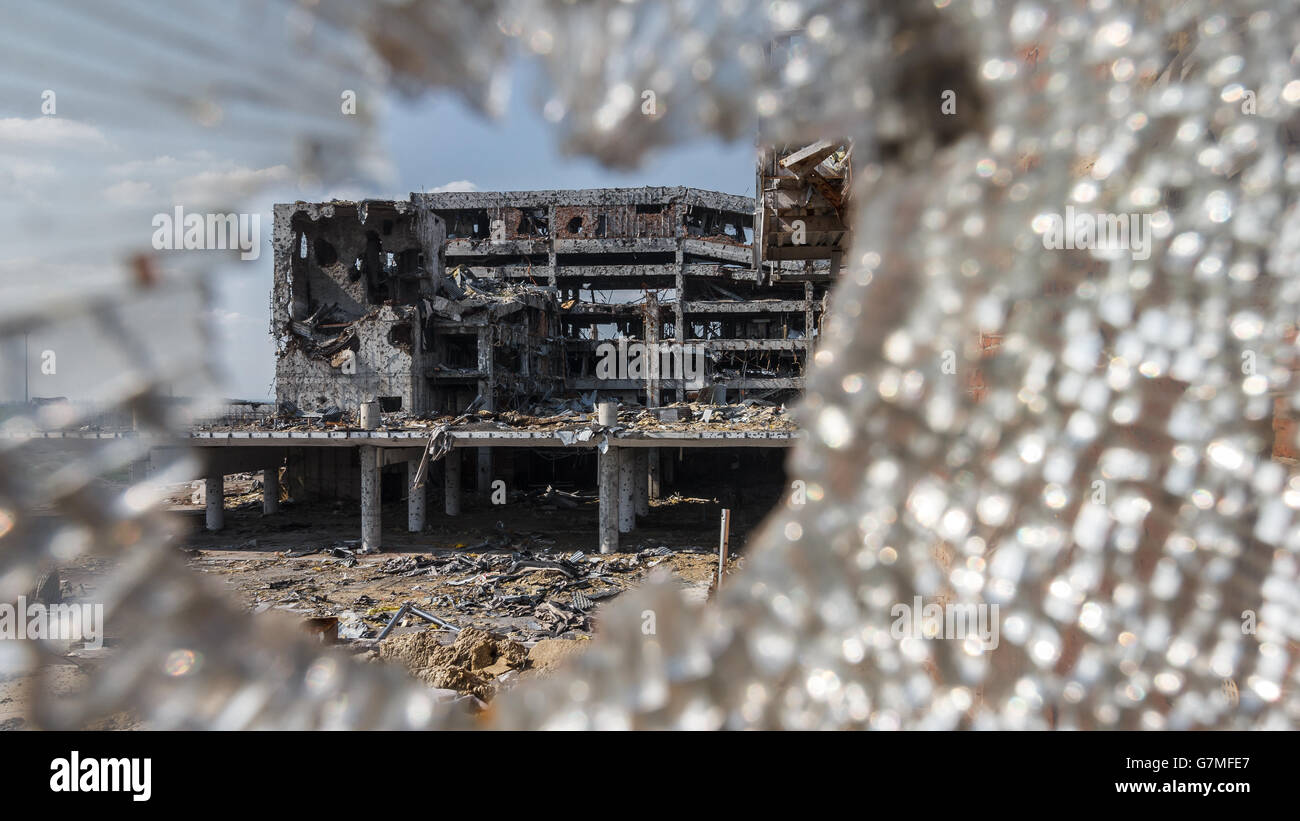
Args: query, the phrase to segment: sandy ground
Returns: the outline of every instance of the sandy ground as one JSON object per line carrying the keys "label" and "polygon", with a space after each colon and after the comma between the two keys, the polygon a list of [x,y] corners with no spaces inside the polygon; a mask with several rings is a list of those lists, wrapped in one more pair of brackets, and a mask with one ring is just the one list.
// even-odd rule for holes
{"label": "sandy ground", "polygon": [[[405,503],[384,505],[384,551],[359,556],[359,511],[355,503],[297,505],[287,501],[278,514],[263,515],[255,475],[226,478],[226,529],[216,534],[202,530],[203,510],[191,501],[188,487],[176,487],[170,503],[179,527],[178,542],[194,571],[221,577],[241,606],[258,613],[279,609],[307,619],[324,619],[325,630],[356,651],[357,659],[402,664],[419,680],[479,707],[501,687],[549,671],[582,647],[599,626],[601,607],[660,567],[670,570],[692,596],[708,598],[716,581],[719,505],[713,500],[678,498],[656,501],[633,533],[621,536],[620,553],[602,556],[596,550],[596,502],[560,510],[523,498],[501,508],[466,497],[464,514],[451,520],[431,505],[425,533],[407,533]],[[101,559],[84,559],[61,569],[65,601],[92,600],[113,564]],[[24,728],[34,676],[0,677],[0,730]],[[42,671],[57,694],[71,694],[82,683],[93,660],[71,658]],[[734,510],[727,573],[738,569],[746,537],[766,511]],[[462,629],[462,647],[454,644],[457,633],[408,614],[381,644],[374,640],[403,605],[408,603]],[[97,729],[134,729],[142,725],[124,714],[96,724]]]}

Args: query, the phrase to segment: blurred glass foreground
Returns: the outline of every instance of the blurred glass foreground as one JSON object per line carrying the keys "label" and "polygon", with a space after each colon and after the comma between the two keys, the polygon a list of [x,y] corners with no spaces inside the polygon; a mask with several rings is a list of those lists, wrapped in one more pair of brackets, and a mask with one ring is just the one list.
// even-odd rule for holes
{"label": "blurred glass foreground", "polygon": [[[647,728],[1294,728],[1300,718],[1300,479],[1294,457],[1300,303],[1300,14],[1291,2],[1178,2],[692,3],[347,3],[325,0],[310,7],[245,3],[276,26],[211,28],[224,91],[262,116],[239,151],[274,153],[298,144],[296,171],[325,178],[345,173],[370,134],[364,124],[339,130],[276,102],[295,96],[292,77],[329,89],[358,73],[406,91],[446,85],[493,112],[509,55],[523,53],[542,64],[554,96],[542,102],[568,145],[614,165],[632,163],[647,150],[711,133],[734,138],[762,125],[766,142],[844,135],[854,138],[856,233],[800,413],[810,436],[794,451],[789,472],[807,483],[807,503],[774,511],[747,567],[702,609],[662,582],[625,595],[604,611],[600,638],[563,673],[507,691],[476,721],[440,706],[401,674],[322,653],[289,627],[247,614],[184,567],[143,484],[112,494],[95,478],[128,468],[148,437],[185,436],[162,397],[178,376],[199,376],[207,355],[195,322],[159,341],[139,316],[198,316],[202,277],[135,262],[125,285],[30,312],[11,300],[0,326],[7,346],[42,324],[67,323],[97,334],[119,360],[96,393],[133,416],[138,434],[54,460],[24,433],[33,426],[77,428],[78,419],[9,417],[0,428],[0,601],[26,594],[48,563],[96,553],[121,563],[105,599],[105,619],[123,642],[95,668],[81,697],[34,702],[30,726],[71,727],[125,709],[155,728],[484,727]],[[896,636],[897,606],[924,602],[998,606],[999,642]],[[148,104],[174,107],[178,132],[203,126],[213,88],[198,82],[159,99],[141,76],[135,89]],[[1135,229],[1127,246],[1053,237],[1080,217],[1121,215]],[[20,18],[8,35],[73,74],[79,63],[58,63],[58,29]],[[92,203],[66,203],[87,225],[77,238],[115,250],[115,214]],[[38,642],[0,642],[5,672],[37,667]],[[105,48],[132,49],[133,39],[182,50],[163,29],[142,27]],[[638,107],[641,89],[656,89],[665,113],[647,122]],[[270,39],[322,38],[335,48],[275,49]],[[655,636],[640,631],[645,610],[657,614]],[[797,28],[797,46],[766,55]]]}

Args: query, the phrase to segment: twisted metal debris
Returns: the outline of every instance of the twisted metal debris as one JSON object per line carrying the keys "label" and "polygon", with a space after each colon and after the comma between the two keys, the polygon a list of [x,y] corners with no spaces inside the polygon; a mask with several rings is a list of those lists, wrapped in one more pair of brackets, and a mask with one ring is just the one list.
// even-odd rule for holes
{"label": "twisted metal debris", "polygon": [[[812,435],[792,453],[791,474],[806,483],[808,501],[773,512],[745,567],[712,606],[694,610],[666,581],[625,596],[604,609],[599,640],[563,673],[503,693],[483,723],[504,728],[1294,728],[1300,715],[1296,686],[1300,633],[1300,479],[1293,462],[1272,458],[1274,412],[1295,413],[1300,262],[1300,165],[1292,152],[1300,114],[1300,14],[1283,2],[958,3],[901,11],[883,3],[571,4],[504,2],[456,30],[461,42],[515,40],[545,62],[556,92],[545,108],[574,145],[611,162],[633,161],[644,149],[698,133],[741,134],[761,117],[770,140],[831,133],[855,139],[856,242],[813,366],[800,418]],[[126,639],[75,704],[38,706],[42,726],[71,726],[97,712],[134,708],[154,727],[389,727],[461,725],[408,682],[319,653],[204,589],[144,521],[108,504],[90,521],[75,487],[59,512],[111,532],[136,522],[138,538],[90,540],[124,562],[107,618]],[[893,637],[893,608],[914,598],[1000,607],[1000,644]],[[1052,251],[1043,238],[1066,211],[1149,217],[1150,257],[1120,247]],[[497,64],[433,65],[394,45],[380,51],[403,81],[479,88]],[[373,24],[410,43],[443,5],[407,4]],[[6,584],[54,545],[27,537],[4,552]],[[640,122],[638,89],[660,87],[670,125]],[[15,514],[11,544],[37,499],[17,496],[8,482],[1,503]],[[765,57],[763,46],[794,27],[805,33],[778,61]],[[0,476],[22,469],[6,451]]]}

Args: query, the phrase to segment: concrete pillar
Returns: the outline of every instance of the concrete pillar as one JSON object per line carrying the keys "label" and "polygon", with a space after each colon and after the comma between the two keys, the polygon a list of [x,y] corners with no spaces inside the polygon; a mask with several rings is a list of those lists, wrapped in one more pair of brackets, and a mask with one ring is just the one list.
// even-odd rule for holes
{"label": "concrete pillar", "polygon": [[661,485],[660,482],[660,457],[658,448],[649,448],[647,451],[647,492],[649,499],[656,499],[660,498]]}
{"label": "concrete pillar", "polygon": [[453,447],[443,458],[445,469],[445,513],[449,516],[456,516],[460,514],[461,478],[461,471],[462,453]]}
{"label": "concrete pillar", "polygon": [[206,522],[206,530],[211,531],[220,531],[224,525],[224,477],[219,468],[210,468],[205,482]]}
{"label": "concrete pillar", "polygon": [[421,459],[417,457],[406,461],[408,489],[408,531],[414,533],[422,532],[426,524],[427,496],[427,488],[423,486],[416,488],[415,483]]}
{"label": "concrete pillar", "polygon": [[649,512],[649,451],[644,448],[639,448],[634,451],[634,498],[635,512],[637,516],[648,516]]}
{"label": "concrete pillar", "polygon": [[618,550],[619,535],[618,520],[618,458],[619,449],[611,446],[604,454],[598,453],[599,536],[600,553],[612,553]]}
{"label": "concrete pillar", "polygon": [[671,490],[673,486],[675,473],[676,455],[672,449],[667,449],[664,453],[661,462],[662,490]]}
{"label": "concrete pillar", "polygon": [[597,420],[600,425],[607,427],[611,427],[617,424],[617,410],[618,406],[617,402],[608,401],[604,402],[599,402],[597,410],[598,416]]}
{"label": "concrete pillar", "polygon": [[379,401],[370,401],[361,403],[359,411],[359,427],[369,430],[377,429],[381,417]]}
{"label": "concrete pillar", "polygon": [[618,448],[618,528],[620,533],[629,533],[634,529],[635,523],[635,457],[631,448]]}
{"label": "concrete pillar", "polygon": [[378,448],[367,445],[360,448],[361,494],[361,549],[376,551],[381,549],[381,515],[380,494],[381,486],[378,453]]}
{"label": "concrete pillar", "polygon": [[490,497],[493,465],[491,448],[485,447],[479,447],[477,457],[478,493],[480,498],[486,500]]}
{"label": "concrete pillar", "polygon": [[279,471],[277,467],[263,469],[262,473],[263,493],[263,514],[276,514],[279,510],[279,500],[280,490]]}

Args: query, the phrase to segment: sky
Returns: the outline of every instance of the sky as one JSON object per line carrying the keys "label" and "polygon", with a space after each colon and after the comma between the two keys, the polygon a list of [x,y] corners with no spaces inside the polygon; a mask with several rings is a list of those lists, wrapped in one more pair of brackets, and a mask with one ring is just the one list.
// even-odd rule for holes
{"label": "sky", "polygon": [[[283,146],[262,151],[238,146],[237,110],[207,130],[202,143],[169,139],[168,129],[143,127],[151,114],[142,111],[137,124],[130,117],[96,116],[113,100],[114,84],[60,89],[58,117],[41,116],[38,88],[58,83],[36,76],[34,85],[0,101],[0,209],[23,250],[0,257],[0,282],[11,301],[32,292],[68,291],[107,272],[94,262],[92,232],[132,225],[126,244],[148,245],[150,216],[208,194],[245,212],[261,214],[260,257],[242,263],[231,256],[203,257],[214,285],[208,317],[215,332],[218,372],[217,394],[231,399],[266,400],[274,398],[274,348],[269,332],[269,301],[273,267],[271,204],[298,199],[358,198],[406,198],[411,192],[447,190],[511,190],[680,185],[752,196],[755,147],[748,141],[702,140],[650,154],[638,170],[608,170],[590,159],[563,154],[556,129],[541,117],[530,75],[522,62],[513,73],[511,98],[502,117],[490,121],[450,92],[427,93],[414,100],[387,93],[375,109],[383,180],[324,189],[306,186],[283,157],[292,154]],[[93,336],[34,334],[28,342],[25,360],[30,395],[81,398],[82,388],[102,379],[103,366]],[[1,359],[0,401],[22,400],[24,392],[22,341],[10,339]],[[84,214],[85,231],[60,232],[57,243],[49,243],[48,229],[33,216],[54,207],[53,197]],[[194,318],[181,311],[146,321],[183,326]],[[57,373],[42,373],[42,356],[52,349],[59,353]]]}

